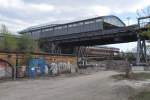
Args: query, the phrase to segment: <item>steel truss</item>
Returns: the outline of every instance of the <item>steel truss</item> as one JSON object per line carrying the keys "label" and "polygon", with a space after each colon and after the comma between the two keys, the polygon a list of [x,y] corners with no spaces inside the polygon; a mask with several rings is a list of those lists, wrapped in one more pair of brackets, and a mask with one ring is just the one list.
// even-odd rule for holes
{"label": "steel truss", "polygon": [[137,48],[136,64],[138,65],[145,64],[147,63],[147,52],[145,51],[147,51],[146,47],[146,43],[144,38],[143,40],[138,34]]}

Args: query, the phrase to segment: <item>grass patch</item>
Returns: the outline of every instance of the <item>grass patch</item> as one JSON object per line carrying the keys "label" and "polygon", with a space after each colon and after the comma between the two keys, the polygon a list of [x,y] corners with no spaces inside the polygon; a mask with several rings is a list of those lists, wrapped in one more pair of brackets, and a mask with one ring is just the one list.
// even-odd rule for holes
{"label": "grass patch", "polygon": [[112,78],[115,79],[120,80],[127,79],[125,76],[125,74],[119,74],[115,75],[112,75]]}
{"label": "grass patch", "polygon": [[146,91],[142,92],[138,94],[133,97],[130,98],[130,100],[150,100],[150,91]]}
{"label": "grass patch", "polygon": [[[111,76],[115,79],[120,80],[126,79],[137,80],[139,80],[150,79],[150,73],[146,73],[142,72],[143,73],[131,73],[129,77],[128,78],[124,75],[126,74],[119,74]],[[150,99],[149,98],[149,100],[150,100]]]}
{"label": "grass patch", "polygon": [[145,79],[150,79],[150,73],[132,73],[131,76],[131,78],[136,79],[142,80]]}

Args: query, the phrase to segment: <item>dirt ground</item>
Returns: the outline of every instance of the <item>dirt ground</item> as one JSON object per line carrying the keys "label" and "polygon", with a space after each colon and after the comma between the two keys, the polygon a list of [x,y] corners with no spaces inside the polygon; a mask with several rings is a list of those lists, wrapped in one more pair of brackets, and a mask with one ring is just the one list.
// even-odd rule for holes
{"label": "dirt ground", "polygon": [[[116,72],[112,71],[98,71],[100,72],[96,72],[89,75],[84,75],[73,77],[63,77],[46,79],[30,80],[18,81],[14,81],[2,83],[0,83],[0,100],[128,100],[126,93],[120,93],[120,90],[118,92],[118,89],[123,89],[121,90],[123,91],[126,89],[128,90],[128,88],[123,88],[119,87],[116,84],[115,86],[116,81],[109,76],[117,74]],[[127,93],[131,90],[127,91],[126,90]]]}

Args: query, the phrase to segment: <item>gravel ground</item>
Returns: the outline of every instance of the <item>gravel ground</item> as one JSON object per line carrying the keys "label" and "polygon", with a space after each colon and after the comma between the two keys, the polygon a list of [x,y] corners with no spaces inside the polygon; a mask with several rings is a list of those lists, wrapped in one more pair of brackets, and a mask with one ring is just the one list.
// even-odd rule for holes
{"label": "gravel ground", "polygon": [[[121,88],[122,87],[117,87],[117,85],[113,85],[115,82],[115,80],[111,79],[110,75],[115,75],[116,73],[117,72],[109,71],[99,71],[101,72],[96,72],[89,75],[84,75],[73,77],[64,77],[45,79],[31,80],[17,81],[13,81],[2,83],[0,83],[0,100],[127,100],[127,98],[125,94],[119,93],[119,94],[115,91],[117,90]],[[122,88],[125,89],[127,88]]]}

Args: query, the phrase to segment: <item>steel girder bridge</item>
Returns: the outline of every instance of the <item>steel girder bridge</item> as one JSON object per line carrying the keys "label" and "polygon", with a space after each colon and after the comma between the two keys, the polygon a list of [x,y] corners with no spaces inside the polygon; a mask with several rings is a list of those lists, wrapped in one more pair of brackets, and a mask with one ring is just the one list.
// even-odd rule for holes
{"label": "steel girder bridge", "polygon": [[[148,37],[141,37],[140,33],[147,30],[147,26],[149,25],[150,21],[146,19],[150,19],[150,16],[146,17],[139,18],[138,21],[138,25],[125,26],[125,25],[118,17],[114,16],[110,15],[112,16],[104,16],[88,19],[73,22],[62,24],[45,25],[41,26],[31,27],[24,30],[19,33],[22,34],[27,34],[33,37],[34,39],[39,41],[39,46],[47,52],[60,54],[58,53],[75,53],[75,51],[82,51],[85,53],[84,51],[79,49],[79,47],[84,46],[103,45],[109,44],[124,43],[137,41],[137,64],[144,63],[147,61],[146,54],[146,46],[145,41]],[[145,20],[148,22],[144,23],[143,24],[143,20]],[[77,54],[80,56],[83,54]]]}

